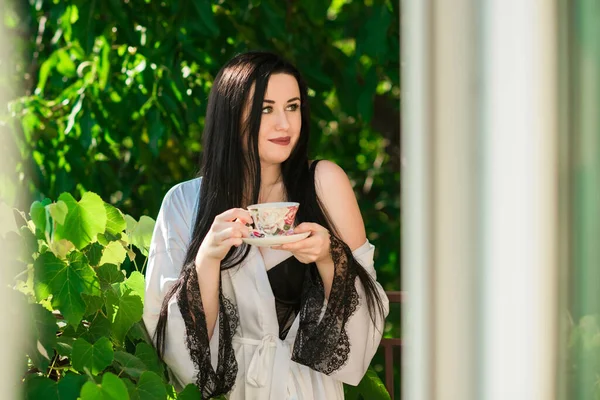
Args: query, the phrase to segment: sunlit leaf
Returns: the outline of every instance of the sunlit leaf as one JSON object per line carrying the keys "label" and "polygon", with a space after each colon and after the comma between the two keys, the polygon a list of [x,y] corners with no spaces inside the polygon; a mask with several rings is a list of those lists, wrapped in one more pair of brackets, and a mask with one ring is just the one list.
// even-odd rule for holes
{"label": "sunlit leaf", "polygon": [[127,255],[127,251],[120,242],[113,241],[108,244],[104,249],[99,265],[107,264],[120,265],[123,261]]}
{"label": "sunlit leaf", "polygon": [[59,199],[65,202],[69,210],[64,225],[57,225],[55,233],[55,238],[60,239],[64,238],[72,242],[79,250],[83,248],[95,239],[96,235],[105,231],[106,227],[106,213],[102,199],[94,193],[86,192],[78,203],[69,193],[64,193],[60,195]]}
{"label": "sunlit leaf", "polygon": [[139,271],[134,271],[124,283],[125,286],[133,290],[133,292],[141,297],[142,301],[144,300],[145,286],[145,282],[144,277]]}
{"label": "sunlit leaf", "polygon": [[43,233],[46,228],[46,210],[42,203],[38,201],[32,203],[30,209],[30,213],[31,219],[35,225],[36,229]]}
{"label": "sunlit leaf", "polygon": [[50,215],[58,224],[63,225],[68,212],[68,208],[65,202],[59,200],[55,203],[50,204],[46,206],[46,208],[50,214]]}
{"label": "sunlit leaf", "polygon": [[46,299],[51,293],[52,297],[51,303],[53,308],[59,309],[65,318],[73,325],[78,325],[85,311],[86,305],[80,294],[84,293],[93,296],[100,296],[100,286],[95,272],[88,264],[84,256],[79,253],[70,253],[66,262],[61,260],[51,253],[43,253],[34,263],[34,289],[38,300]]}
{"label": "sunlit leaf", "polygon": [[113,285],[114,290],[108,290],[106,298],[106,305],[109,319],[112,325],[112,335],[117,341],[122,342],[130,328],[138,321],[142,318],[143,306],[142,300],[140,296],[136,294],[122,283],[117,283]]}
{"label": "sunlit leaf", "polygon": [[126,229],[127,225],[124,217],[120,210],[111,205],[107,203],[103,203],[106,210],[107,220],[106,227],[106,231],[111,234],[116,235],[120,233]]}
{"label": "sunlit leaf", "polygon": [[136,246],[140,250],[143,255],[148,256],[151,241],[155,223],[153,219],[147,216],[142,216],[136,224],[132,217],[126,218],[128,229],[128,235],[132,244]]}

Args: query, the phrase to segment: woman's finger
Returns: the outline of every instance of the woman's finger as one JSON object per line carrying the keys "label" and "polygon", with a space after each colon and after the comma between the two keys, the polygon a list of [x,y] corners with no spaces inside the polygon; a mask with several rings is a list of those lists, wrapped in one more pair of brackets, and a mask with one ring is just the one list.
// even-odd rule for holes
{"label": "woman's finger", "polygon": [[307,222],[303,222],[294,228],[294,233],[315,232],[328,232],[328,230],[322,226],[316,223]]}
{"label": "woman's finger", "polygon": [[278,247],[282,250],[293,252],[300,251],[304,249],[309,249],[313,247],[318,244],[318,238],[310,236],[302,240],[296,242],[284,244]]}
{"label": "woman's finger", "polygon": [[218,215],[215,219],[215,221],[224,222],[232,222],[237,219],[245,223],[252,224],[253,222],[251,217],[249,211],[241,208],[234,208],[226,211]]}
{"label": "woman's finger", "polygon": [[229,227],[227,228],[222,230],[215,233],[215,241],[217,245],[218,245],[227,240],[231,238],[242,238],[243,236],[242,231],[241,233],[239,229],[235,229],[234,227]]}
{"label": "woman's finger", "polygon": [[218,233],[228,229],[232,229],[241,233],[242,237],[249,237],[249,232],[248,227],[240,221],[234,222],[223,222],[217,223],[213,225],[213,232]]}
{"label": "woman's finger", "polygon": [[236,246],[236,247],[240,246],[243,242],[241,238],[231,238],[224,240],[221,244],[228,247],[232,246]]}

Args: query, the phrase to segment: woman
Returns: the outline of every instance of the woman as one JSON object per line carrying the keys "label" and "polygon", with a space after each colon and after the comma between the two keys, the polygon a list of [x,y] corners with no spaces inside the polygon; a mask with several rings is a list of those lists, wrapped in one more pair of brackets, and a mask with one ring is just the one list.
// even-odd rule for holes
{"label": "woman", "polygon": [[[307,155],[310,119],[306,86],[295,68],[275,55],[262,52],[249,52],[235,57],[223,67],[215,79],[209,98],[204,133],[202,177],[176,185],[165,196],[155,226],[147,267],[144,321],[161,357],[169,367],[174,382],[179,388],[193,382],[198,385],[204,398],[227,393],[230,399],[343,399],[343,382],[355,385],[361,380],[379,344],[388,307],[387,298],[375,278],[373,263],[374,247],[367,241],[363,222],[352,188],[344,171],[331,161],[309,162]],[[311,232],[307,239],[271,248],[249,246],[243,243],[252,220],[244,208],[251,204],[278,201],[300,202],[294,233]]]}

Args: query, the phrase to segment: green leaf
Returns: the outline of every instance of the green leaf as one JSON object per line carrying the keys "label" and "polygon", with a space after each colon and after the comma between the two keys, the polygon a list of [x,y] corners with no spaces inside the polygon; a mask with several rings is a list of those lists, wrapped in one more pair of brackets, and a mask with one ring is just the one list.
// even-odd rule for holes
{"label": "green leaf", "polygon": [[189,384],[178,394],[180,395],[176,398],[179,400],[196,400],[200,398],[200,392],[197,386],[193,384]]}
{"label": "green leaf", "polygon": [[76,67],[74,62],[71,58],[68,51],[65,49],[61,49],[56,52],[58,59],[56,66],[57,71],[61,74],[69,78],[75,77],[76,73]]}
{"label": "green leaf", "polygon": [[80,396],[81,400],[129,400],[130,398],[124,381],[115,375],[109,372],[108,372],[103,375],[101,386],[89,381],[83,386]]}
{"label": "green leaf", "polygon": [[392,16],[389,10],[384,3],[374,5],[369,16],[367,17],[366,22],[362,25],[358,40],[357,41],[357,54],[360,55],[365,54],[372,57],[377,57],[385,54],[387,47],[387,33],[392,20]]}
{"label": "green leaf", "polygon": [[107,217],[106,231],[113,235],[116,235],[124,231],[127,227],[127,225],[124,217],[120,210],[111,205],[107,203],[103,203],[105,208]]}
{"label": "green leaf", "polygon": [[86,336],[89,340],[94,342],[98,340],[103,337],[109,337],[111,333],[111,324],[109,320],[105,316],[100,313],[98,313],[90,323]]}
{"label": "green leaf", "polygon": [[209,35],[216,38],[220,33],[219,27],[214,19],[211,3],[209,0],[192,0],[193,4],[196,9],[198,15],[202,24],[208,29]]}
{"label": "green leaf", "polygon": [[107,264],[120,265],[124,260],[127,254],[126,250],[120,242],[115,241],[111,242],[105,247],[99,264],[101,265]]}
{"label": "green leaf", "polygon": [[175,389],[173,385],[169,384],[167,384],[166,387],[167,395],[167,399],[170,400],[174,400],[178,399],[177,391]]}
{"label": "green leaf", "polygon": [[58,61],[58,56],[55,51],[46,61],[45,60],[42,64],[40,68],[39,73],[37,89],[40,93],[43,93],[49,75],[51,71],[56,65]]}
{"label": "green leaf", "polygon": [[127,215],[126,218],[127,223],[128,235],[132,244],[138,248],[144,256],[148,256],[151,241],[154,228],[155,222],[152,218],[146,216],[142,216],[137,224],[134,219]]}
{"label": "green leaf", "polygon": [[86,306],[85,312],[83,317],[93,315],[97,313],[101,310],[104,305],[104,300],[102,296],[92,296],[82,293],[82,297]]}
{"label": "green leaf", "polygon": [[129,237],[131,237],[132,233],[134,232],[138,223],[133,217],[127,214],[124,216],[126,223],[126,232]]}
{"label": "green leaf", "polygon": [[360,396],[360,393],[357,387],[345,384],[344,385],[344,400],[359,400]]}
{"label": "green leaf", "polygon": [[151,341],[147,333],[143,324],[143,320],[133,324],[133,325],[130,329],[127,334],[127,337],[134,343],[139,341],[140,340],[148,341],[150,342]]}
{"label": "green leaf", "polygon": [[109,319],[112,325],[112,335],[118,342],[122,343],[127,333],[134,323],[138,321],[142,318],[143,308],[143,304],[140,296],[134,293],[133,291],[122,284],[114,284],[112,287],[116,289],[107,292],[106,301],[106,305]]}
{"label": "green leaf", "polygon": [[39,232],[44,233],[46,228],[46,211],[44,206],[40,201],[36,201],[32,203],[30,209],[30,213],[31,219],[34,224],[36,228]]}
{"label": "green leaf", "polygon": [[84,373],[84,368],[86,368],[90,371],[92,375],[97,375],[113,362],[113,348],[112,344],[108,338],[102,337],[97,342],[92,345],[85,340],[80,338],[76,339],[73,344],[72,357],[72,364],[75,369]]}
{"label": "green leaf", "polygon": [[102,290],[106,290],[112,287],[112,284],[122,282],[124,281],[125,277],[122,271],[116,265],[112,264],[103,264],[97,269],[97,273],[101,286]]}
{"label": "green leaf", "polygon": [[305,9],[311,22],[315,22],[322,26],[323,19],[324,21],[327,16],[327,11],[331,3],[331,0],[305,0],[301,2],[298,5]]}
{"label": "green leaf", "polygon": [[33,400],[41,399],[50,400],[59,400],[57,382],[43,376],[29,375],[25,380],[25,398]]}
{"label": "green leaf", "polygon": [[110,72],[110,60],[109,58],[111,49],[109,44],[104,36],[99,36],[97,39],[97,44],[101,46],[101,54],[98,71],[99,79],[98,85],[101,90],[104,90],[108,81],[109,76]]}
{"label": "green leaf", "polygon": [[84,376],[69,372],[68,372],[58,381],[58,392],[60,400],[75,400],[79,398],[79,395],[83,386],[88,380],[86,376]]}
{"label": "green leaf", "polygon": [[130,376],[134,378],[138,378],[148,369],[144,363],[137,357],[132,354],[126,352],[120,351],[116,351],[114,354],[114,358],[115,362],[119,365],[119,368]]}
{"label": "green leaf", "polygon": [[144,301],[145,287],[145,282],[144,277],[139,271],[134,271],[124,283],[125,286],[133,290],[133,292],[141,297],[142,301]]}
{"label": "green leaf", "polygon": [[32,318],[29,325],[31,330],[29,344],[28,342],[27,353],[36,367],[44,372],[48,367],[50,358],[53,356],[55,344],[57,339],[56,335],[58,328],[56,317],[48,310],[38,304],[33,304],[28,314]]}
{"label": "green leaf", "polygon": [[65,202],[60,200],[55,203],[47,205],[46,207],[51,216],[58,224],[63,225],[68,212],[68,208]]}
{"label": "green leaf", "polygon": [[377,84],[377,79],[376,70],[373,66],[368,72],[365,77],[365,82],[361,92],[357,100],[357,105],[358,111],[361,115],[365,122],[370,122],[373,112],[373,99],[375,91]]}
{"label": "green leaf", "polygon": [[104,248],[101,244],[97,242],[93,242],[84,249],[84,252],[88,259],[91,266],[97,266],[99,265],[102,254]]}
{"label": "green leaf", "polygon": [[144,342],[139,342],[136,347],[135,355],[147,366],[148,370],[152,371],[156,373],[160,376],[164,376],[164,368],[163,363],[159,360],[158,356],[154,347]]}
{"label": "green leaf", "polygon": [[96,235],[105,231],[106,227],[106,211],[104,207],[104,203],[97,194],[90,192],[86,192],[78,203],[69,193],[64,193],[60,195],[59,199],[65,202],[69,210],[64,225],[58,225],[56,229],[55,236],[57,240],[63,238],[70,241],[80,250],[82,249],[95,239]]}
{"label": "green leaf", "polygon": [[51,294],[52,298],[51,302],[53,309],[59,309],[67,321],[76,327],[85,313],[86,305],[81,295],[84,293],[93,296],[100,296],[100,287],[95,272],[88,264],[83,254],[71,252],[68,256],[68,263],[58,259],[54,254],[48,252],[39,256],[34,265],[34,288],[38,301],[45,299]]}
{"label": "green leaf", "polygon": [[30,375],[25,379],[25,398],[33,400],[43,399],[44,400],[76,400],[79,396],[80,391],[82,387],[88,379],[84,376],[68,372],[58,382],[42,376]]}
{"label": "green leaf", "polygon": [[133,390],[130,389],[129,395],[132,400],[164,400],[167,398],[167,394],[164,382],[158,375],[150,371],[146,371],[141,376],[137,384]]}
{"label": "green leaf", "polygon": [[71,358],[72,354],[72,351],[73,343],[75,340],[74,338],[63,335],[61,335],[57,340],[56,347],[55,347],[57,352],[62,356]]}
{"label": "green leaf", "polygon": [[365,375],[357,387],[361,395],[366,399],[371,399],[392,400],[384,384],[379,377],[375,371],[371,368],[370,366]]}

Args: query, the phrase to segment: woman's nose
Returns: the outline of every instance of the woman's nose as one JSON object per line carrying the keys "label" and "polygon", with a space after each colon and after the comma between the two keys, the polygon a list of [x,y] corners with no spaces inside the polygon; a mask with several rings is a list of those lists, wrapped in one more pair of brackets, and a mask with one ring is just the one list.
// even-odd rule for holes
{"label": "woman's nose", "polygon": [[277,117],[276,125],[276,129],[279,130],[287,130],[289,127],[289,123],[286,115],[285,112],[280,112]]}

